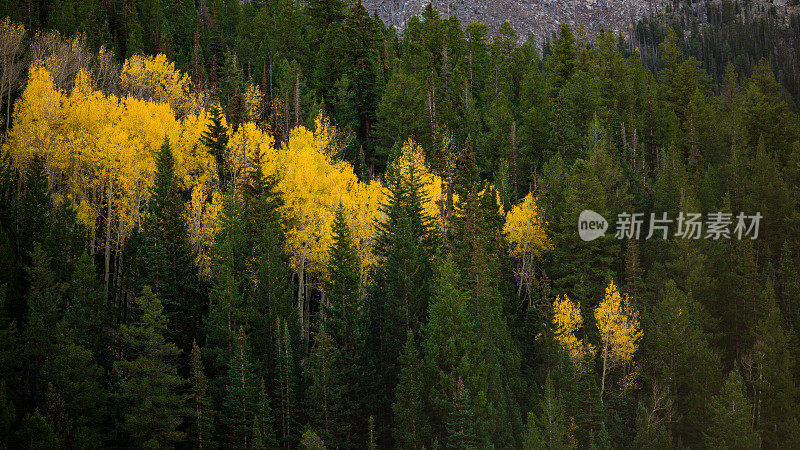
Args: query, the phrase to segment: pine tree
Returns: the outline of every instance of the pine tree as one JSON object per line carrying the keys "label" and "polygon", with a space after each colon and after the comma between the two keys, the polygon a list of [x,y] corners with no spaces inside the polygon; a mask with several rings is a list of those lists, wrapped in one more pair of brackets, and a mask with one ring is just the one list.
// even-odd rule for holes
{"label": "pine tree", "polygon": [[403,448],[422,448],[430,436],[430,426],[428,420],[424,417],[426,392],[423,371],[423,364],[413,332],[409,330],[407,334],[407,339],[403,353],[399,360],[401,367],[398,384],[395,390],[395,400],[392,406],[394,418],[393,436],[397,444]]}
{"label": "pine tree", "polygon": [[224,119],[221,109],[217,104],[210,109],[210,123],[207,130],[201,135],[201,142],[208,148],[209,152],[216,160],[220,190],[224,192],[227,190],[229,181],[232,175],[230,169],[228,159],[228,143],[229,139],[227,126],[222,123]]}
{"label": "pine tree", "polygon": [[[366,327],[362,296],[360,292],[360,264],[345,217],[343,208],[339,207],[336,212],[333,227],[333,243],[329,251],[327,274],[323,282],[327,304],[322,306],[323,320],[321,324],[322,331],[328,335],[338,355],[333,361],[332,371],[341,379],[350,381],[342,386],[340,405],[341,421],[344,425],[342,437],[349,442],[355,429],[361,429],[365,426],[363,413],[365,402],[361,390],[366,382],[364,371],[365,359],[364,355]],[[327,444],[333,446],[338,442],[326,437]]]}
{"label": "pine tree", "polygon": [[[460,276],[451,257],[447,256],[438,266],[433,299],[429,307],[429,317],[424,344],[425,364],[428,372],[429,393],[431,412],[430,420],[434,438],[446,443],[449,431],[447,423],[452,417],[455,399],[462,409],[471,408],[458,413],[471,415],[470,430],[460,430],[473,439],[478,438],[477,444],[486,440],[487,418],[475,414],[473,410],[486,405],[474,404],[478,399],[471,397],[485,389],[486,377],[485,367],[477,348],[480,338],[476,335],[473,320],[468,311],[468,299],[460,287]],[[467,390],[458,394],[458,379],[466,379],[470,384]],[[461,399],[465,395],[470,395],[470,399]],[[482,434],[478,436],[475,430],[481,430]]]}
{"label": "pine tree", "polygon": [[523,450],[541,450],[547,448],[542,435],[536,423],[536,417],[533,412],[529,412],[527,416],[526,428],[523,437]]}
{"label": "pine tree", "polygon": [[46,385],[41,378],[41,370],[43,365],[58,352],[57,342],[58,332],[57,325],[60,321],[65,303],[64,292],[66,287],[63,283],[59,283],[54,272],[51,268],[51,260],[37,242],[31,256],[32,262],[27,271],[31,284],[25,299],[28,307],[24,330],[22,334],[23,350],[22,355],[27,375],[24,379],[24,386],[31,402],[36,405],[44,393]]}
{"label": "pine tree", "polygon": [[[228,362],[233,357],[237,343],[237,331],[239,327],[247,325],[247,317],[245,289],[246,275],[246,237],[238,197],[234,195],[226,195],[223,199],[218,228],[214,237],[214,251],[212,266],[211,288],[209,294],[209,312],[205,319],[205,326],[207,330],[207,348],[212,358],[208,361],[211,368],[221,375],[225,372]],[[221,385],[218,389],[224,389]]]}
{"label": "pine tree", "polygon": [[56,328],[57,333],[56,352],[53,357],[47,360],[42,370],[43,377],[48,383],[48,397],[57,396],[59,400],[57,410],[46,411],[49,421],[64,443],[69,446],[101,446],[108,394],[103,385],[104,370],[97,365],[91,351],[75,342],[73,335],[76,334],[64,320]]}
{"label": "pine tree", "polygon": [[145,273],[142,274],[141,285],[150,285],[152,290],[163,302],[166,316],[170,324],[170,338],[182,351],[189,352],[194,339],[199,337],[205,303],[201,295],[199,284],[197,280],[198,272],[188,239],[189,234],[185,220],[185,205],[175,173],[175,160],[166,137],[157,158],[155,179],[147,209],[147,213],[143,226],[143,243],[142,256]]}
{"label": "pine tree", "polygon": [[732,371],[727,378],[720,393],[714,396],[708,406],[711,414],[709,427],[704,434],[706,446],[710,448],[760,448],[760,439],[757,433],[753,430],[751,422],[752,406],[745,396],[743,382],[738,373]]}
{"label": "pine tree", "polygon": [[575,448],[576,444],[573,440],[570,431],[568,418],[565,411],[562,398],[556,391],[550,374],[548,373],[542,398],[539,404],[539,415],[537,418],[536,423],[540,431],[542,440],[546,443],[546,448],[551,449],[558,449]]}
{"label": "pine tree", "polygon": [[246,340],[243,328],[239,327],[237,345],[233,356],[228,364],[228,382],[226,388],[221,417],[227,431],[227,445],[233,448],[248,448],[251,438],[252,425],[255,415],[255,409],[258,389],[246,349]]}
{"label": "pine tree", "polygon": [[767,310],[764,318],[756,325],[755,334],[754,362],[759,372],[754,382],[758,400],[756,415],[758,419],[756,427],[760,434],[764,446],[770,448],[800,446],[800,434],[796,408],[798,397],[798,390],[792,375],[795,362],[788,349],[788,340],[781,325],[780,315],[775,299],[772,283],[768,281],[762,297]]}
{"label": "pine tree", "polygon": [[674,281],[668,280],[662,290],[662,300],[655,304],[644,325],[647,332],[644,336],[642,346],[646,357],[645,379],[654,384],[658,384],[672,393],[676,411],[682,412],[670,426],[673,436],[687,445],[702,445],[702,432],[708,420],[705,406],[710,402],[712,394],[719,388],[716,380],[722,379],[719,370],[719,359],[709,344],[708,339],[701,326],[700,319],[702,312],[700,306],[685,293],[678,289]]}
{"label": "pine tree", "polygon": [[360,292],[359,260],[352,239],[351,233],[344,214],[344,208],[340,205],[336,211],[333,226],[333,243],[329,252],[327,271],[327,276],[323,283],[329,305],[325,309],[325,328],[330,331],[336,343],[341,345],[357,331],[353,327],[353,316],[358,316]]}
{"label": "pine tree", "polygon": [[459,375],[456,380],[453,389],[451,407],[446,421],[447,437],[447,448],[456,449],[462,449],[471,448],[476,445],[476,437],[474,433],[473,424],[474,419],[468,396],[462,379]]}
{"label": "pine tree", "polygon": [[297,310],[293,304],[291,278],[288,259],[284,251],[285,241],[284,223],[281,214],[284,202],[275,176],[265,176],[261,170],[262,164],[254,159],[250,164],[250,176],[242,192],[243,196],[241,216],[245,242],[242,248],[246,253],[244,265],[250,276],[246,278],[250,285],[242,293],[245,310],[250,327],[248,331],[248,339],[251,344],[253,361],[259,372],[264,373],[269,370],[274,359],[274,343],[281,330],[274,329],[275,319],[280,318],[288,323],[297,323]]}
{"label": "pine tree", "polygon": [[557,93],[560,88],[568,81],[575,69],[576,65],[577,54],[575,38],[572,28],[569,24],[563,22],[559,24],[553,44],[552,49],[553,54],[546,59],[545,63],[552,88]]}
{"label": "pine tree", "polygon": [[380,442],[387,438],[391,421],[390,415],[392,398],[388,395],[396,385],[399,372],[398,358],[401,353],[407,330],[419,331],[420,324],[424,323],[430,294],[431,272],[430,254],[435,253],[435,239],[431,231],[430,219],[421,207],[425,198],[418,172],[412,167],[407,174],[396,168],[387,175],[387,202],[380,207],[386,214],[386,220],[379,225],[375,249],[380,262],[375,275],[375,291],[367,302],[369,351],[374,352],[372,357],[375,385],[373,389],[376,426]]}
{"label": "pine tree", "polygon": [[211,398],[208,392],[208,384],[203,365],[201,352],[195,341],[192,347],[190,363],[190,374],[189,421],[187,437],[192,446],[198,448],[213,448],[215,444],[212,439],[213,433],[213,417],[214,413],[211,406]]}
{"label": "pine tree", "polygon": [[164,338],[168,325],[161,302],[147,285],[135,302],[139,315],[134,323],[120,325],[118,340],[121,346],[119,353],[123,359],[114,362],[114,370],[122,380],[120,397],[124,404],[130,405],[130,409],[125,413],[122,429],[143,446],[151,448],[169,446],[184,439],[185,433],[180,430],[185,411],[185,399],[179,393],[185,381],[178,376],[175,361],[180,354],[180,350]]}
{"label": "pine tree", "polygon": [[319,432],[323,440],[332,447],[343,445],[349,431],[349,427],[344,418],[343,398],[346,393],[345,385],[341,378],[342,374],[338,370],[337,360],[341,358],[341,349],[336,346],[331,337],[326,331],[322,330],[316,335],[313,349],[309,357],[306,373],[310,380],[310,385],[308,389],[309,413],[312,419],[312,424]]}
{"label": "pine tree", "polygon": [[278,444],[273,426],[274,419],[272,410],[269,404],[269,399],[263,377],[260,382],[260,387],[255,411],[252,435],[252,448],[262,448],[273,449],[278,447]]}
{"label": "pine tree", "polygon": [[297,419],[296,386],[293,350],[289,336],[288,325],[279,318],[276,321],[276,335],[275,372],[276,390],[279,396],[280,408],[279,412],[281,428],[279,434],[279,443],[281,447],[290,448],[297,439]]}
{"label": "pine tree", "polygon": [[78,342],[92,351],[97,357],[101,358],[108,332],[107,328],[110,320],[110,313],[98,279],[95,266],[89,254],[83,253],[78,260],[70,282],[69,293],[70,302],[65,313],[65,318],[69,321],[71,326],[78,334]]}

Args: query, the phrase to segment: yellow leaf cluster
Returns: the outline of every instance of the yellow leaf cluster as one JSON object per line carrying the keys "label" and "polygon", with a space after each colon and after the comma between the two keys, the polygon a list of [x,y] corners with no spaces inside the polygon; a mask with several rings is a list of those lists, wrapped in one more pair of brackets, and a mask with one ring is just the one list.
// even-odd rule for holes
{"label": "yellow leaf cluster", "polygon": [[207,151],[198,147],[199,135],[208,124],[204,114],[187,116],[179,121],[170,105],[141,99],[131,96],[120,97],[105,94],[93,87],[90,75],[85,71],[79,72],[69,95],[58,90],[51,75],[41,64],[31,67],[28,83],[16,105],[14,126],[5,145],[17,166],[23,171],[32,157],[38,154],[45,162],[51,185],[55,191],[67,195],[77,207],[79,220],[90,230],[94,230],[98,220],[103,220],[113,227],[110,238],[117,249],[135,227],[141,224],[141,214],[147,203],[155,169],[156,156],[166,136],[170,140],[176,161],[176,172],[186,187],[210,186],[215,169],[215,163]]}
{"label": "yellow leaf cluster", "polygon": [[536,199],[530,192],[520,203],[516,205],[507,213],[504,231],[510,246],[510,253],[516,257],[522,257],[530,255],[537,256],[552,248],[552,243],[546,233],[546,225],[541,217]]}
{"label": "yellow leaf cluster", "polygon": [[159,103],[167,103],[172,107],[178,116],[182,117],[198,109],[198,102],[192,94],[191,81],[187,75],[175,69],[174,63],[169,61],[163,53],[155,56],[149,56],[138,54],[125,61],[120,77],[123,89],[131,95],[140,99],[145,99]]}
{"label": "yellow leaf cluster", "polygon": [[423,183],[423,193],[425,197],[423,208],[426,214],[433,219],[433,224],[439,232],[443,231],[445,226],[442,208],[443,194],[444,190],[443,181],[439,176],[431,172],[425,160],[422,147],[411,139],[405,142],[401,153],[394,163],[393,168],[404,176],[408,176],[409,172],[413,169],[417,178]]}
{"label": "yellow leaf cluster", "polygon": [[618,290],[613,281],[607,286],[603,301],[595,308],[594,313],[602,344],[603,357],[608,359],[609,366],[631,363],[643,335],[638,318],[638,314],[631,303],[627,294],[623,297]]}
{"label": "yellow leaf cluster", "polygon": [[[165,137],[169,139],[175,160],[175,172],[183,188],[192,194],[185,208],[190,236],[202,273],[207,274],[222,196],[218,186],[216,162],[200,139],[210,120],[192,90],[188,77],[174,68],[164,55],[150,56],[136,55],[124,62],[120,76],[124,95],[110,95],[95,87],[88,71],[79,72],[71,89],[60,90],[44,63],[31,67],[27,85],[15,107],[15,125],[4,145],[22,171],[35,154],[44,159],[52,188],[75,204],[80,222],[95,231],[101,222],[111,225],[111,244],[117,250],[134,229],[141,225],[153,181],[156,157]],[[287,223],[286,249],[294,270],[323,275],[332,238],[331,227],[337,206],[342,205],[360,258],[362,281],[375,261],[374,248],[378,223],[384,219],[380,207],[386,194],[380,181],[360,182],[349,164],[333,159],[345,140],[321,113],[312,131],[300,126],[292,131],[286,143],[279,145],[252,121],[261,103],[261,93],[254,86],[245,94],[250,121],[241,124],[229,137],[228,162],[234,174],[234,186],[243,186],[257,163],[264,174],[275,176],[286,204],[282,213]],[[421,147],[409,139],[395,163],[402,172],[415,171],[423,187],[425,198],[423,208],[440,232],[444,229],[443,180],[428,168]],[[532,211],[526,228],[518,224],[511,228],[529,233],[528,248],[545,248],[543,232],[537,236],[536,203],[529,199],[519,211]],[[92,241],[96,248],[103,244]]]}
{"label": "yellow leaf cluster", "polygon": [[553,305],[553,323],[556,341],[567,351],[578,369],[582,371],[587,371],[593,354],[595,349],[592,345],[578,338],[577,335],[583,324],[583,320],[579,304],[570,300],[567,295],[557,297]]}

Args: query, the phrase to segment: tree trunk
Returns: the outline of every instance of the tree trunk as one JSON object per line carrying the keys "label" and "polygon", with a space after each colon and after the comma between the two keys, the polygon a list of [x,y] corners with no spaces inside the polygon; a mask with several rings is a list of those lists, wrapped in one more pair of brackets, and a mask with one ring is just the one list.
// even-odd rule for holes
{"label": "tree trunk", "polygon": [[112,199],[111,184],[111,179],[109,174],[109,178],[107,188],[107,209],[106,226],[105,251],[104,274],[104,289],[106,298],[108,298],[110,274],[110,254],[111,232],[110,226],[111,226]]}

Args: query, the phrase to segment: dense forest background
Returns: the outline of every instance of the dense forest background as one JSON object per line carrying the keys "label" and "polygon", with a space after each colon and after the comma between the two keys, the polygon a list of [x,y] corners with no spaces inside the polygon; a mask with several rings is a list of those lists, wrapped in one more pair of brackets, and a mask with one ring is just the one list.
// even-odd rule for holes
{"label": "dense forest background", "polygon": [[[356,2],[340,0],[185,1],[132,0],[26,1],[0,3],[0,130],[0,447],[465,448],[662,448],[681,447],[794,448],[800,446],[800,270],[800,220],[799,19],[770,10],[754,15],[747,2],[684,4],[638,22],[628,38],[605,32],[593,38],[563,23],[541,49],[504,24],[495,34],[478,23],[463,27],[430,7],[399,36]],[[584,243],[576,232],[578,214],[588,208],[612,221],[621,213],[762,213],[758,239],[643,239],[604,238]]]}

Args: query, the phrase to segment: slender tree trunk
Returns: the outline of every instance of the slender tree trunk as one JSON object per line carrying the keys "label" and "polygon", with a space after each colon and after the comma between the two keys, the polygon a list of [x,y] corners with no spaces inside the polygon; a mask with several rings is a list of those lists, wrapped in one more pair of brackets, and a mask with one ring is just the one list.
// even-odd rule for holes
{"label": "slender tree trunk", "polygon": [[110,254],[111,232],[110,225],[111,227],[112,200],[111,183],[110,174],[109,176],[107,187],[107,210],[106,223],[105,252],[104,275],[105,295],[108,299],[110,273]]}
{"label": "slender tree trunk", "polygon": [[603,351],[603,365],[601,381],[601,390],[600,395],[601,405],[603,402],[603,398],[607,367],[608,349],[606,344]]}
{"label": "slender tree trunk", "polygon": [[304,242],[303,246],[301,259],[299,268],[298,269],[298,293],[297,304],[299,320],[300,325],[303,332],[303,336],[305,339],[304,314],[304,305],[305,301],[304,294],[305,282],[304,271],[306,252],[306,245]]}
{"label": "slender tree trunk", "polygon": [[300,104],[299,81],[299,70],[296,74],[295,92],[294,96],[295,104],[294,112],[295,120],[295,127],[299,126],[300,122],[300,107],[299,102]]}

